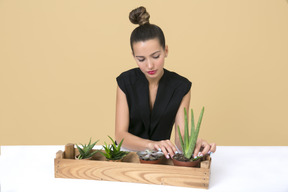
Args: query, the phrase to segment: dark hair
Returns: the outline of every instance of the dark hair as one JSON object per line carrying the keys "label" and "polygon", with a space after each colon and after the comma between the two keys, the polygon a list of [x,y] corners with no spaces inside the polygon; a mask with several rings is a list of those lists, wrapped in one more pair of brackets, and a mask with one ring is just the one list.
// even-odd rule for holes
{"label": "dark hair", "polygon": [[130,21],[134,24],[139,24],[139,26],[132,31],[130,38],[130,45],[133,52],[134,53],[133,47],[133,43],[135,42],[144,41],[156,38],[160,41],[159,42],[163,49],[165,49],[165,39],[164,34],[160,27],[156,25],[152,24],[149,23],[149,20],[150,16],[145,7],[141,6],[141,7],[135,9],[130,12],[129,17]]}

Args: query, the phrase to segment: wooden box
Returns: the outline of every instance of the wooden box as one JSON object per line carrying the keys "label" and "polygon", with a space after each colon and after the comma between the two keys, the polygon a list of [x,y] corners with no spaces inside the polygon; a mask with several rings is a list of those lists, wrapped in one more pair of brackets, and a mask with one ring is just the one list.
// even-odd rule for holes
{"label": "wooden box", "polygon": [[211,160],[210,156],[205,156],[201,162],[200,167],[196,168],[174,166],[172,160],[164,158],[160,164],[141,164],[136,153],[135,152],[131,152],[124,158],[122,162],[112,162],[106,161],[104,157],[100,153],[96,153],[91,160],[74,160],[75,155],[79,154],[78,150],[74,146],[73,144],[67,144],[65,147],[65,152],[59,150],[56,154],[56,157],[54,161],[55,174],[55,178],[72,178],[79,179],[102,180],[109,181],[132,182],[150,184],[166,185],[186,187],[191,187],[208,189],[209,184]]}

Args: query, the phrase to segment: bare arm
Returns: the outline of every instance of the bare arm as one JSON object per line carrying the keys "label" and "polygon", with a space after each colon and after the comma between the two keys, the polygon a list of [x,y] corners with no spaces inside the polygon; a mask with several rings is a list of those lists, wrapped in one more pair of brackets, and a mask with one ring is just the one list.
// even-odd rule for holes
{"label": "bare arm", "polygon": [[129,112],[128,105],[125,93],[117,86],[116,105],[116,112],[115,133],[115,137],[118,144],[124,137],[123,145],[122,146],[128,149],[133,150],[144,150],[148,148],[150,141],[133,135],[128,132],[129,122]]}
{"label": "bare arm", "polygon": [[158,150],[160,148],[166,157],[169,158],[168,153],[172,156],[173,156],[176,151],[175,147],[170,140],[156,141],[141,138],[132,134],[128,132],[129,122],[129,112],[128,105],[125,93],[117,86],[116,107],[115,129],[115,138],[118,144],[124,137],[124,140],[122,146],[130,150],[140,151],[148,149],[154,149]]}

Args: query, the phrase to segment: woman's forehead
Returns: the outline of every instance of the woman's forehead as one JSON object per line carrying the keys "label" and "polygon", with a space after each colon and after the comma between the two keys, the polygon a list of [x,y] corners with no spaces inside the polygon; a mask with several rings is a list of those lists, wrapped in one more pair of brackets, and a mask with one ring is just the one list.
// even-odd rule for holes
{"label": "woman's forehead", "polygon": [[158,39],[150,39],[150,40],[135,42],[134,41],[133,46],[134,54],[137,55],[143,56],[147,55],[150,55],[156,52],[161,50],[162,48],[160,44]]}

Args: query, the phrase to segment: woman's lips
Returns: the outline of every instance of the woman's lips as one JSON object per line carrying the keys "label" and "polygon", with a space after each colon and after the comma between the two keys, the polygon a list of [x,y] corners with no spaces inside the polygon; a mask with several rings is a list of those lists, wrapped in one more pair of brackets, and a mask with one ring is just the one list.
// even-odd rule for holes
{"label": "woman's lips", "polygon": [[156,70],[152,70],[154,71],[148,71],[148,74],[153,75],[156,73]]}

